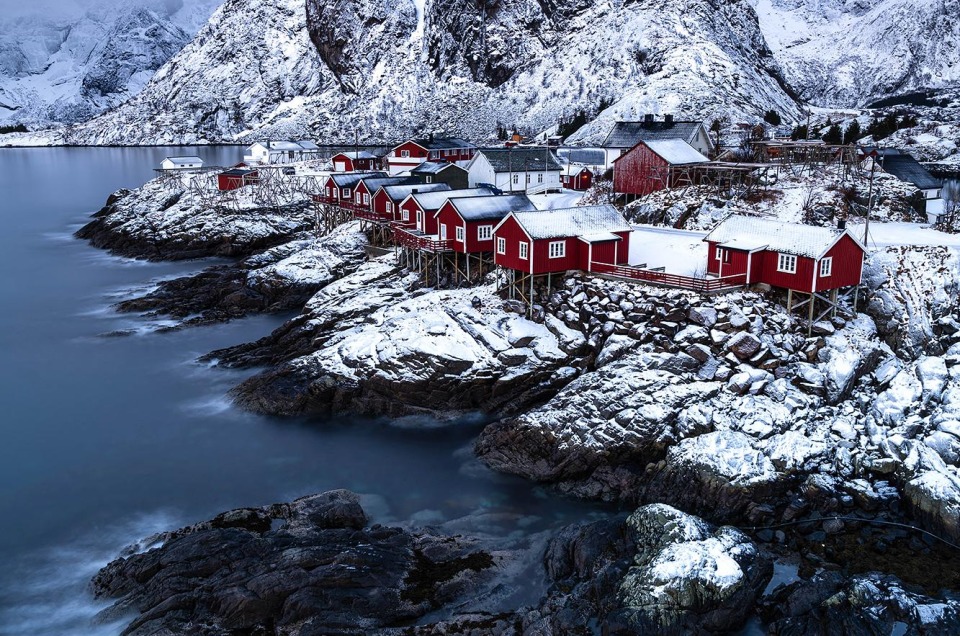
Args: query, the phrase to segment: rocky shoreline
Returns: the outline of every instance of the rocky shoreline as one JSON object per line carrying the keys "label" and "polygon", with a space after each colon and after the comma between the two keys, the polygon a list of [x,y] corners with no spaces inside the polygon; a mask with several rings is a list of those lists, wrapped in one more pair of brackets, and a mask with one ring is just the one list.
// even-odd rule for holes
{"label": "rocky shoreline", "polygon": [[[633,514],[559,531],[540,558],[551,588],[536,607],[510,608],[462,605],[449,586],[432,586],[418,604],[395,602],[408,588],[412,561],[400,559],[389,576],[392,607],[311,625],[308,616],[328,616],[334,593],[317,595],[290,615],[279,600],[257,615],[258,592],[229,592],[238,605],[209,598],[170,599],[182,581],[152,588],[151,560],[170,558],[182,541],[284,543],[294,527],[318,547],[332,538],[299,519],[330,498],[245,512],[239,528],[216,528],[218,521],[162,539],[163,548],[113,563],[97,576],[97,595],[123,599],[116,609],[140,612],[128,634],[176,633],[185,616],[208,633],[226,633],[236,616],[256,617],[236,629],[284,629],[286,633],[350,633],[349,624],[370,626],[368,633],[575,633],[588,619],[609,633],[727,633],[753,615],[773,633],[888,633],[900,623],[913,633],[950,633],[960,629],[960,607],[950,590],[960,590],[960,382],[960,322],[957,318],[958,258],[949,248],[888,247],[870,259],[860,311],[816,323],[812,333],[771,294],[741,291],[710,297],[574,274],[541,295],[532,320],[497,295],[492,281],[470,289],[424,289],[389,256],[363,261],[364,236],[348,225],[319,240],[303,234],[306,221],[294,206],[252,230],[247,217],[209,219],[185,203],[154,205],[160,191],[119,192],[78,236],[139,259],[231,254],[245,259],[165,284],[142,298],[122,302],[118,309],[174,316],[184,325],[225,320],[256,312],[300,308],[299,315],[259,341],[209,353],[204,360],[231,367],[267,367],[235,388],[231,396],[244,409],[278,416],[343,414],[450,419],[479,411],[492,420],[476,441],[476,455],[490,467],[539,483],[562,495],[614,503]],[[457,594],[498,579],[496,559],[459,572]],[[715,546],[719,553],[694,550],[678,562],[692,565],[664,579],[659,559],[684,552],[684,541]],[[337,505],[353,510],[350,531],[365,541],[388,541],[389,532],[372,538],[352,495],[340,494]],[[797,562],[800,580],[765,590],[774,559]],[[480,538],[457,537],[444,553],[457,562]],[[441,540],[421,529],[402,531],[404,546]],[[728,590],[723,576],[703,582],[709,572],[732,571],[731,559],[743,576]],[[233,578],[204,580],[203,593],[218,595]],[[516,556],[527,549],[507,543],[482,549]],[[251,568],[220,563],[216,572]]]}

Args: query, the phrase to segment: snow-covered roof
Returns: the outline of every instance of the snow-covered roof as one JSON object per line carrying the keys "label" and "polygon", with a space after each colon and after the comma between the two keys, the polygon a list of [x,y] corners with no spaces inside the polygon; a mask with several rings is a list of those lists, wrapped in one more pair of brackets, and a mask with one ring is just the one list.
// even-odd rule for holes
{"label": "snow-covered roof", "polygon": [[407,176],[395,176],[391,177],[385,176],[366,176],[361,179],[369,193],[375,193],[379,188],[388,186],[401,185],[412,183],[418,183],[414,178]]}
{"label": "snow-covered roof", "polygon": [[452,163],[427,161],[422,163],[418,166],[410,170],[411,173],[436,174],[448,168],[455,168],[460,170],[464,169]]}
{"label": "snow-covered roof", "polygon": [[647,141],[644,142],[651,150],[672,165],[678,165],[709,162],[709,159],[696,150],[685,141],[680,139],[663,139],[665,140]]}
{"label": "snow-covered roof", "polygon": [[465,148],[472,148],[477,147],[472,143],[459,138],[449,137],[433,137],[433,138],[410,140],[414,143],[428,150],[454,149]]}
{"label": "snow-covered roof", "polygon": [[202,158],[195,156],[181,156],[179,157],[166,157],[165,160],[169,161],[175,165],[180,165],[202,163]]}
{"label": "snow-covered roof", "polygon": [[623,239],[619,236],[610,232],[598,232],[577,237],[581,240],[588,243],[595,243],[621,240]]}
{"label": "snow-covered roof", "polygon": [[544,171],[546,165],[546,171],[561,171],[561,166],[552,152],[548,150],[531,148],[486,148],[478,151],[474,161],[481,155],[490,163],[496,173],[534,171]]}
{"label": "snow-covered roof", "polygon": [[380,187],[392,201],[400,201],[413,193],[446,192],[451,190],[450,185],[443,183],[430,184],[412,183],[398,185],[384,186]]}
{"label": "snow-covered roof", "polygon": [[845,234],[851,237],[858,246],[865,250],[860,242],[848,231],[833,227],[823,227],[792,223],[770,219],[731,215],[719,223],[703,240],[717,243],[723,247],[750,251],[763,248],[772,251],[816,259],[820,258]]}
{"label": "snow-covered roof", "polygon": [[531,239],[540,239],[566,237],[583,237],[607,233],[631,231],[631,227],[624,217],[613,205],[604,205],[588,206],[539,211],[517,212],[512,215],[523,228]]}
{"label": "snow-covered roof", "polygon": [[480,196],[464,198],[459,198],[452,200],[452,204],[462,218],[466,221],[493,220],[499,220],[511,212],[536,209],[532,201],[524,194],[506,194],[495,196]]}
{"label": "snow-covered roof", "polygon": [[364,178],[368,178],[387,177],[386,173],[381,171],[374,171],[370,172],[337,173],[330,175],[331,180],[340,188],[352,186]]}
{"label": "snow-covered roof", "polygon": [[351,151],[347,152],[338,152],[333,156],[338,156],[342,155],[350,159],[377,159],[378,157],[374,154],[368,151]]}
{"label": "snow-covered roof", "polygon": [[484,187],[475,188],[456,190],[432,192],[422,192],[410,195],[422,210],[427,211],[431,210],[436,211],[449,199],[468,197],[487,196],[494,196],[495,192],[490,188]]}
{"label": "snow-covered roof", "polygon": [[697,133],[703,126],[701,122],[693,121],[674,121],[669,123],[665,121],[648,122],[644,121],[636,121],[632,122],[617,122],[602,144],[603,148],[631,148],[641,141],[655,141],[669,139],[679,139],[689,143],[694,139]]}
{"label": "snow-covered roof", "polygon": [[560,149],[559,154],[575,164],[596,165],[601,165],[605,164],[605,152],[601,149],[577,148],[570,148],[566,149]]}

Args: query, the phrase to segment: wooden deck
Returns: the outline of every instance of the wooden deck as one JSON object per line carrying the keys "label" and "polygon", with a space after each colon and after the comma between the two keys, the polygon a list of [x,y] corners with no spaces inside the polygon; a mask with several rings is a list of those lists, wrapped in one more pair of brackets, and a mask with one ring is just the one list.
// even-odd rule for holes
{"label": "wooden deck", "polygon": [[629,280],[635,280],[663,286],[684,289],[700,293],[711,293],[742,286],[746,284],[746,275],[742,274],[718,278],[700,278],[667,273],[660,271],[622,265],[613,265],[595,262],[590,264],[592,272]]}

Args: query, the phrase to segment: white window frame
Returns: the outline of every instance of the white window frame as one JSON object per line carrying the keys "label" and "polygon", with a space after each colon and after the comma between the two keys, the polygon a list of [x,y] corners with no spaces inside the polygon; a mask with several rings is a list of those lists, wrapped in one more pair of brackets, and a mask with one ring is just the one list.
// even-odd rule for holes
{"label": "white window frame", "polygon": [[496,250],[497,254],[504,255],[506,254],[506,239],[503,237],[496,237]]}
{"label": "white window frame", "polygon": [[538,173],[538,183],[542,183],[543,181],[543,173]]}
{"label": "white window frame", "polygon": [[826,257],[820,261],[819,270],[819,277],[830,277],[832,274],[832,257]]}
{"label": "white window frame", "polygon": [[404,208],[403,207],[401,216],[403,221],[409,222],[410,218],[410,211],[408,208]]}
{"label": "white window frame", "polygon": [[369,205],[369,195],[368,193],[364,193],[363,196],[363,204],[365,205]]}
{"label": "white window frame", "polygon": [[456,240],[461,243],[465,242],[465,232],[463,226],[457,225],[455,231]]}
{"label": "white window frame", "polygon": [[401,150],[400,153],[400,157],[403,158],[409,158],[410,156],[410,151],[408,150]]}
{"label": "white window frame", "polygon": [[429,184],[432,183],[433,183],[433,177],[431,176],[427,176],[425,182]]}
{"label": "white window frame", "polygon": [[521,241],[519,244],[519,258],[524,260],[528,260],[528,253],[529,245],[527,242]]}
{"label": "white window frame", "polygon": [[796,274],[797,268],[797,256],[792,254],[778,253],[778,258],[777,271],[783,273]]}
{"label": "white window frame", "polygon": [[477,241],[488,241],[492,239],[493,235],[493,225],[483,225],[477,227]]}
{"label": "white window frame", "polygon": [[421,231],[425,231],[424,214],[422,210],[417,210],[416,217],[416,222],[417,226]]}
{"label": "white window frame", "polygon": [[442,222],[439,226],[440,239],[446,241],[448,236],[447,231],[447,224],[443,223]]}
{"label": "white window frame", "polygon": [[331,194],[331,189],[328,185],[325,189],[325,193],[327,198],[330,198]]}
{"label": "white window frame", "polygon": [[352,190],[349,188],[345,188],[343,191],[343,198],[347,200],[351,199],[352,194]]}
{"label": "white window frame", "polygon": [[512,183],[516,185],[517,184],[519,183],[519,175],[517,174],[513,174],[512,177]]}
{"label": "white window frame", "polygon": [[719,247],[715,247],[715,259],[719,261],[722,261],[723,252],[723,248]]}
{"label": "white window frame", "polygon": [[562,241],[551,241],[548,246],[548,255],[550,259],[557,258],[564,258],[565,256],[566,241],[560,240]]}
{"label": "white window frame", "polygon": [[358,190],[355,194],[355,201],[357,205],[361,204],[362,200],[361,194]]}
{"label": "white window frame", "polygon": [[388,200],[385,205],[385,209],[387,214],[392,215],[393,213],[393,206],[392,201]]}

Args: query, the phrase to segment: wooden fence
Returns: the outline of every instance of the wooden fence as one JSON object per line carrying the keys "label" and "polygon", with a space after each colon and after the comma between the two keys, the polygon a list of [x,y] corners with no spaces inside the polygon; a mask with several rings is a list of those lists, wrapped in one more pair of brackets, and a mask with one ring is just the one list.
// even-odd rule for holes
{"label": "wooden fence", "polygon": [[745,285],[746,281],[746,274],[741,274],[719,278],[699,278],[621,265],[616,265],[595,262],[591,264],[591,272],[632,280],[636,280],[671,287],[685,289],[701,293],[709,293]]}

